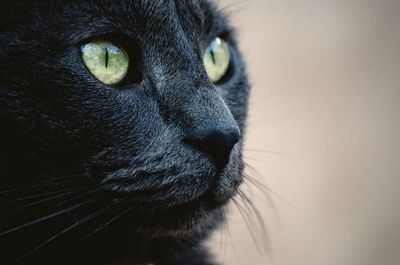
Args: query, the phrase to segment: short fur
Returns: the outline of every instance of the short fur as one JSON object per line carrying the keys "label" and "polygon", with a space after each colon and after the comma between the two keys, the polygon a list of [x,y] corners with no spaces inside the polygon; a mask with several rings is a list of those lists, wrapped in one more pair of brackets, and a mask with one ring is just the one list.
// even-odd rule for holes
{"label": "short fur", "polygon": [[[221,12],[210,2],[203,0],[56,0],[52,1],[24,0],[4,0],[0,7],[0,125],[0,264],[81,265],[153,264],[162,265],[198,265],[213,264],[202,244],[212,230],[220,224],[223,207],[235,193],[242,180],[243,163],[241,154],[249,89],[243,63],[231,28]],[[142,77],[141,82],[127,82],[119,86],[106,86],[91,75],[82,61],[79,47],[84,42],[96,38],[115,39],[131,50]],[[187,141],[201,139],[212,127],[222,131],[237,126],[241,129],[241,140],[233,148],[227,166],[219,167],[208,153]],[[224,80],[215,85],[208,79],[202,60],[207,45],[217,36],[221,36],[229,43],[232,57],[229,72]]]}

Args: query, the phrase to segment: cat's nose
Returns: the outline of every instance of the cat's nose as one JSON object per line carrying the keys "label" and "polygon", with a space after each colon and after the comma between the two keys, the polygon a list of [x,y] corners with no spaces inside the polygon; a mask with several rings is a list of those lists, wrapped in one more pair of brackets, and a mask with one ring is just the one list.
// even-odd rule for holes
{"label": "cat's nose", "polygon": [[223,127],[212,127],[207,129],[206,133],[203,133],[201,137],[191,137],[186,139],[188,143],[199,150],[204,152],[210,155],[213,159],[216,167],[218,171],[222,171],[223,169],[229,161],[231,152],[233,148],[240,138],[240,132],[238,127],[235,124],[229,128]]}

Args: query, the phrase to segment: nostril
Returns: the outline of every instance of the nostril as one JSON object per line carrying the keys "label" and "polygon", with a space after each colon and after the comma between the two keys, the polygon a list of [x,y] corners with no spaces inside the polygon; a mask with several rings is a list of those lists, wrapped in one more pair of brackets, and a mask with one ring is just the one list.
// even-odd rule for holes
{"label": "nostril", "polygon": [[224,168],[229,161],[230,154],[234,146],[240,139],[240,134],[238,130],[233,130],[225,132],[219,130],[217,131],[212,131],[207,134],[203,137],[195,139],[192,138],[186,139],[186,142],[200,150],[207,153],[213,157],[217,170],[220,171]]}
{"label": "nostril", "polygon": [[209,134],[203,141],[220,146],[228,149],[232,149],[235,144],[239,141],[239,134],[237,131],[225,133],[223,132],[217,131]]}

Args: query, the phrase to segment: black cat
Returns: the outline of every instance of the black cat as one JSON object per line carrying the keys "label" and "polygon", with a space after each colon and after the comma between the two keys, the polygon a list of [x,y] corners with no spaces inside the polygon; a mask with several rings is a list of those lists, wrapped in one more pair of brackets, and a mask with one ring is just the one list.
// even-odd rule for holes
{"label": "black cat", "polygon": [[201,245],[213,229],[218,227],[223,215],[223,207],[237,191],[243,173],[242,147],[249,88],[243,63],[232,30],[222,12],[207,0],[40,0],[3,0],[0,5],[0,254],[0,264],[81,265],[153,264],[160,265],[174,264],[197,265],[212,264],[206,250]]}

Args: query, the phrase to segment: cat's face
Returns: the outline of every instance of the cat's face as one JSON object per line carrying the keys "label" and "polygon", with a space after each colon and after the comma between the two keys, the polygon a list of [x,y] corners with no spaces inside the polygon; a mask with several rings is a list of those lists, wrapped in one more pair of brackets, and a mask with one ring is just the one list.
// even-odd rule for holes
{"label": "cat's face", "polygon": [[[144,232],[156,236],[189,234],[211,225],[218,209],[232,197],[242,180],[243,163],[241,153],[248,92],[248,86],[242,61],[230,28],[219,12],[206,1],[25,1],[10,1],[1,8],[0,15],[0,94],[1,144],[0,167],[1,190],[16,189],[18,191],[2,193],[1,197],[10,199],[34,197],[7,205],[6,210],[15,209],[12,213],[4,216],[0,229],[6,230],[69,207],[77,208],[59,216],[59,222],[67,225],[109,206],[115,215],[125,213],[122,218],[133,224],[128,233]],[[95,43],[101,50],[108,45],[124,52],[115,61],[109,60],[127,70],[114,69],[119,74],[108,85],[84,60],[84,46]],[[206,70],[204,60],[208,47],[216,40],[227,44],[229,55],[229,67],[216,77]],[[38,187],[21,190],[22,186],[29,187],[33,185]],[[108,214],[100,223],[113,216]]]}

